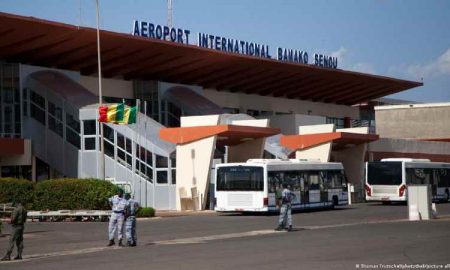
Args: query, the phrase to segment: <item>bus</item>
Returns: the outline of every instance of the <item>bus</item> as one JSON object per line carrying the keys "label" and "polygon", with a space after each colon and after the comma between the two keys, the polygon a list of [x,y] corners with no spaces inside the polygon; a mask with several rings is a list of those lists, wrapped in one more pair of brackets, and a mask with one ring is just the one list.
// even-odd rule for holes
{"label": "bus", "polygon": [[407,201],[407,185],[412,184],[427,184],[431,185],[432,197],[433,201],[449,201],[450,165],[450,163],[432,162],[427,159],[390,158],[389,158],[380,161],[366,162],[365,166],[366,170],[365,177],[365,192],[367,201],[379,201],[387,203],[393,201]]}
{"label": "bus", "polygon": [[300,209],[321,208],[348,204],[347,184],[342,163],[326,163],[318,161],[267,159],[251,159],[244,163],[228,163],[216,165],[216,171],[215,199],[216,203],[215,210],[221,212],[260,212],[279,211],[276,193],[281,192],[280,185],[290,185],[292,191],[297,195],[292,204],[292,210]]}

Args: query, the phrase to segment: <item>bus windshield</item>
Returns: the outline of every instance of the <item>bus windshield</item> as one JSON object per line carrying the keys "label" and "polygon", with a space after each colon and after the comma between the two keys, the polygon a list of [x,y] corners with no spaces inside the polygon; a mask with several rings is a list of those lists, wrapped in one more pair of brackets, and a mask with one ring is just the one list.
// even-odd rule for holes
{"label": "bus windshield", "polygon": [[219,167],[217,173],[217,191],[264,191],[264,176],[262,167],[237,166],[235,167]]}
{"label": "bus windshield", "polygon": [[368,162],[368,169],[367,180],[370,185],[400,185],[402,182],[402,162]]}

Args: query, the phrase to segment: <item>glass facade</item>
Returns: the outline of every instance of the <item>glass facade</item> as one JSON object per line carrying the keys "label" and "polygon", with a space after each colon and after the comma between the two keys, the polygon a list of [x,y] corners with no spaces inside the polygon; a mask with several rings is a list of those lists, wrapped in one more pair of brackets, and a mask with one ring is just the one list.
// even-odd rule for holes
{"label": "glass facade", "polygon": [[[103,123],[104,135],[105,155],[115,160],[121,165],[132,171],[149,182],[163,185],[176,184],[175,171],[176,162],[168,157],[159,155],[152,152],[145,147],[118,131]],[[89,135],[88,136],[84,135],[85,145],[84,151],[95,150],[95,136]],[[94,120],[83,120],[85,134],[91,129],[89,121],[96,121]],[[94,139],[89,145],[92,145],[92,149],[86,147],[90,147],[85,141],[89,139]]]}
{"label": "glass facade", "polygon": [[12,64],[0,63],[0,137],[13,138],[21,138],[21,106],[19,72],[19,68],[18,64]]}

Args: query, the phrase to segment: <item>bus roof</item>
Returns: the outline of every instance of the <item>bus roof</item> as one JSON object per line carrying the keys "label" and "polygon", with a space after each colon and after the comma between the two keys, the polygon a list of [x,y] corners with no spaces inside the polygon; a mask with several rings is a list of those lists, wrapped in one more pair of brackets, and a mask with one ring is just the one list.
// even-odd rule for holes
{"label": "bus roof", "polygon": [[344,170],[342,163],[334,162],[322,162],[319,160],[287,159],[286,160],[280,159],[250,159],[246,162],[238,163],[227,163],[217,164],[218,167],[239,166],[247,166],[245,165],[254,166],[266,166],[272,170],[287,169],[298,168],[302,170],[312,169],[313,170],[319,169],[319,170],[323,169],[332,170]]}
{"label": "bus roof", "polygon": [[245,163],[252,163],[271,164],[294,164],[303,163],[301,164],[307,163],[311,163],[315,164],[320,163],[328,163],[326,162],[321,162],[320,159],[250,159]]}

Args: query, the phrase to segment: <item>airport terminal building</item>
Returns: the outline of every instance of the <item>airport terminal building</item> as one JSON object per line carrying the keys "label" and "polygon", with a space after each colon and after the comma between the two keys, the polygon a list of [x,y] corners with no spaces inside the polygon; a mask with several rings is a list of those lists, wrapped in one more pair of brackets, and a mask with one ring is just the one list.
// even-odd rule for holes
{"label": "airport terminal building", "polygon": [[[450,104],[422,104],[373,107],[374,102],[385,96],[419,86],[423,83],[342,70],[338,68],[338,59],[321,54],[282,48],[271,49],[268,45],[243,41],[202,33],[195,34],[185,29],[171,28],[141,21],[134,21],[132,34],[100,31],[101,43],[103,99],[106,104],[123,102],[131,106],[138,105],[139,112],[136,125],[122,125],[104,124],[105,177],[130,183],[135,197],[145,206],[151,206],[157,209],[176,209],[182,174],[176,171],[190,162],[177,158],[177,147],[184,141],[163,136],[166,129],[182,127],[232,125],[239,122],[265,120],[267,130],[243,129],[218,132],[212,155],[207,161],[208,173],[215,162],[228,162],[233,155],[230,146],[260,139],[264,150],[256,157],[288,158],[307,148],[325,144],[329,145],[326,159],[346,163],[353,148],[364,144],[360,162],[390,157],[427,158],[438,161],[450,161]],[[98,113],[98,78],[96,29],[10,14],[0,13],[0,177],[21,177],[34,181],[65,177],[100,178],[100,153]],[[309,147],[295,147],[283,141],[283,136],[302,135],[301,126],[315,126],[328,128],[310,128],[308,134],[338,133],[343,130],[365,129],[362,136],[318,138],[309,140]],[[357,186],[361,185],[361,165],[353,176],[346,167],[349,180]],[[214,123],[196,121],[195,116],[207,117],[212,115],[218,116]],[[430,120],[442,122],[438,125],[430,125]],[[303,138],[296,138],[293,143],[303,142]]]}

